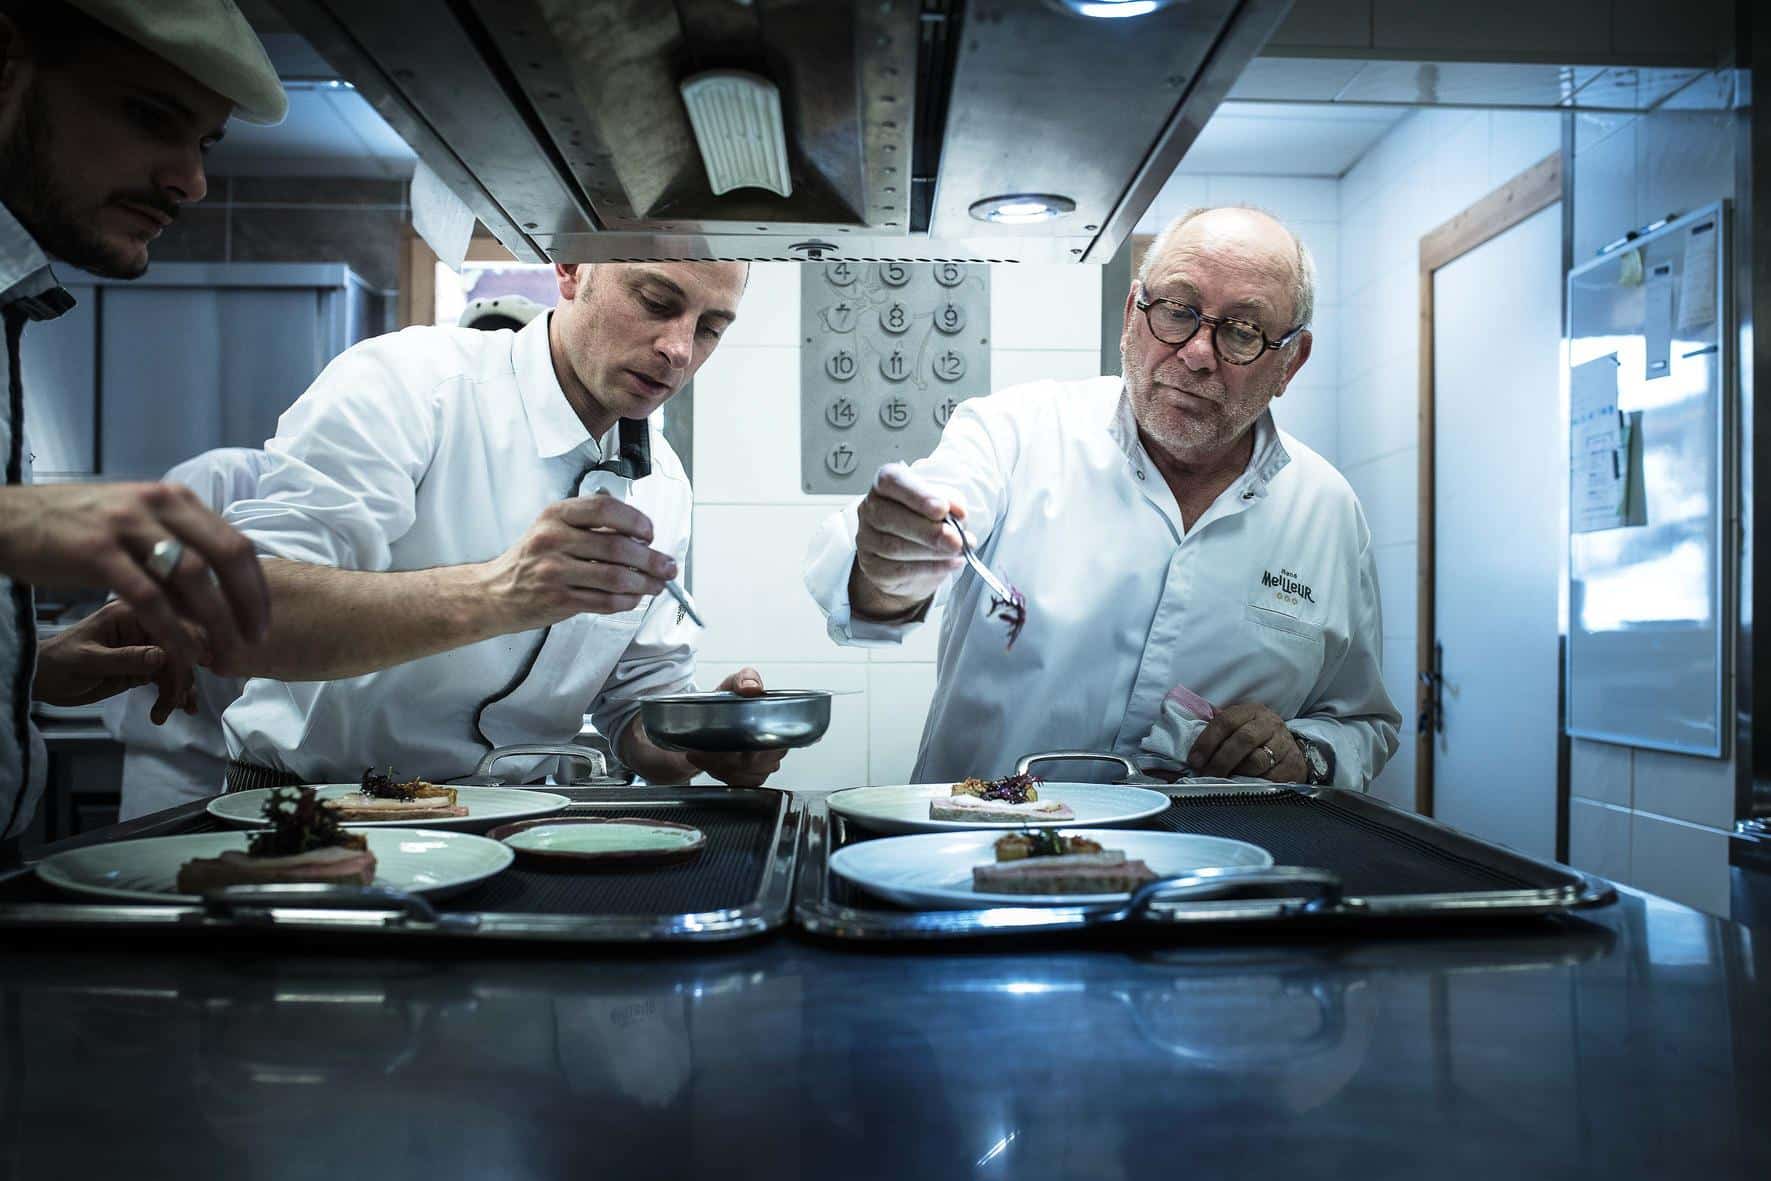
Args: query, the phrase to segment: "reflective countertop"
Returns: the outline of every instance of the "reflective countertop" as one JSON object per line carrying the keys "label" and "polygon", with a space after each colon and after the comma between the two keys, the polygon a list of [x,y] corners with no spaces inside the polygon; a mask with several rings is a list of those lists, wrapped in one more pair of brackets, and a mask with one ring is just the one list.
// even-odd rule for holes
{"label": "reflective countertop", "polygon": [[260,944],[115,945],[15,939],[0,957],[0,1156],[15,1177],[933,1177],[1672,1177],[1771,1177],[1771,939],[1627,890],[1619,903],[1571,921],[1449,934],[1077,946],[1061,944],[867,951],[785,936],[697,951],[546,954],[469,946],[381,960],[331,953],[271,954]]}

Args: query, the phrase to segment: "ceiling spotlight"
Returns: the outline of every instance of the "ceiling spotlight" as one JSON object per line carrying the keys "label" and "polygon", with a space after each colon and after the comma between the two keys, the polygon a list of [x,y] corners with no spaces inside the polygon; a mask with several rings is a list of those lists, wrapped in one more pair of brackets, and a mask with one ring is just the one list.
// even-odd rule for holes
{"label": "ceiling spotlight", "polygon": [[1121,19],[1146,15],[1167,6],[1172,0],[1059,0],[1063,7],[1081,16],[1099,19]]}
{"label": "ceiling spotlight", "polygon": [[1049,194],[1006,194],[980,200],[969,207],[970,215],[979,220],[1002,224],[1026,224],[1054,219],[1075,210],[1075,202],[1066,197]]}
{"label": "ceiling spotlight", "polygon": [[719,195],[740,187],[760,187],[786,198],[792,191],[779,89],[761,75],[735,70],[716,70],[697,74],[679,84],[692,129],[713,193]]}

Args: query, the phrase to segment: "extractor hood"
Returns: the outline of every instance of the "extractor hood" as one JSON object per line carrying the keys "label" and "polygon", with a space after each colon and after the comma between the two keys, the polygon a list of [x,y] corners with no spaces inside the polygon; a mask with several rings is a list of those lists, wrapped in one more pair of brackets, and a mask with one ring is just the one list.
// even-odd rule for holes
{"label": "extractor hood", "polygon": [[[361,92],[518,259],[569,262],[651,259],[869,259],[1105,262],[1118,249],[1224,95],[1290,9],[1291,0],[1153,0],[1119,5],[1063,0],[360,0],[278,0],[287,19]],[[682,96],[686,79],[728,70],[773,86],[785,130],[790,193],[747,186],[715,195]],[[1047,220],[985,219],[1039,208],[1024,195],[1059,198]],[[1116,9],[1137,14],[1097,20],[1083,10]]]}

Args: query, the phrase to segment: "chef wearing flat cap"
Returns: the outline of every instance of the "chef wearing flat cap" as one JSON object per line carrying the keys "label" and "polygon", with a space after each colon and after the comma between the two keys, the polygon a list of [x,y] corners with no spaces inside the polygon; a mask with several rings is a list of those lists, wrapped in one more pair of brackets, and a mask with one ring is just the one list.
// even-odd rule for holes
{"label": "chef wearing flat cap", "polygon": [[[19,349],[27,323],[55,319],[74,305],[54,273],[61,264],[126,280],[146,271],[152,241],[207,190],[203,153],[223,136],[230,117],[265,124],[281,121],[288,102],[260,42],[231,0],[0,0],[0,307],[6,339],[8,398],[0,417],[0,677],[0,860],[33,817],[44,783],[44,748],[29,722],[30,701],[82,705],[146,682],[162,684],[161,715],[189,695],[189,665],[237,653],[266,634],[269,596],[253,548],[188,490],[168,484],[32,485]],[[104,586],[118,600],[36,649],[32,586]]]}

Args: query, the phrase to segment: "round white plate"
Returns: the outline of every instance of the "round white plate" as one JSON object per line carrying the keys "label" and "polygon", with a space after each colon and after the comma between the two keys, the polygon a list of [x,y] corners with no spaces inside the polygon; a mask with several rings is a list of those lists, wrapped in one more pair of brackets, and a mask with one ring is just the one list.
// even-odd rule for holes
{"label": "round white plate", "polygon": [[[179,867],[194,858],[213,858],[228,850],[244,851],[249,836],[244,832],[218,832],[128,840],[64,851],[36,863],[37,874],[50,884],[73,892],[134,901],[173,903],[198,901],[197,896],[177,893],[175,883]],[[462,890],[505,870],[515,858],[512,850],[498,841],[458,832],[381,828],[363,833],[377,862],[374,884],[437,897]]]}
{"label": "round white plate", "polygon": [[[452,829],[470,832],[482,832],[506,823],[554,814],[568,807],[571,800],[555,793],[520,788],[492,786],[462,786],[457,788],[457,805],[468,809],[467,816],[413,821],[399,819],[348,822],[345,827],[370,829],[421,826],[427,829]],[[265,800],[273,789],[253,789],[216,796],[207,806],[208,813],[224,823],[238,827],[266,828],[263,812]],[[316,785],[321,800],[352,795],[361,791],[358,784]]]}
{"label": "round white plate", "polygon": [[[918,909],[970,909],[988,906],[1040,906],[1124,902],[1129,894],[1020,895],[975,892],[972,885],[973,866],[994,863],[994,844],[1001,834],[990,832],[927,834],[869,840],[847,845],[830,857],[830,871],[893,902]],[[1201,868],[1243,866],[1262,868],[1275,864],[1271,854],[1258,846],[1226,838],[1180,833],[1065,828],[1065,835],[1088,837],[1108,848],[1122,850],[1130,860],[1143,860],[1160,878],[1185,874]]]}
{"label": "round white plate", "polygon": [[929,801],[950,798],[952,783],[857,787],[833,792],[826,798],[829,809],[873,831],[893,833],[935,832],[1116,825],[1134,822],[1165,811],[1172,803],[1165,793],[1144,788],[1069,782],[1043,782],[1038,785],[1039,800],[1055,800],[1069,805],[1075,817],[1063,820],[967,821],[938,821],[929,819]]}

